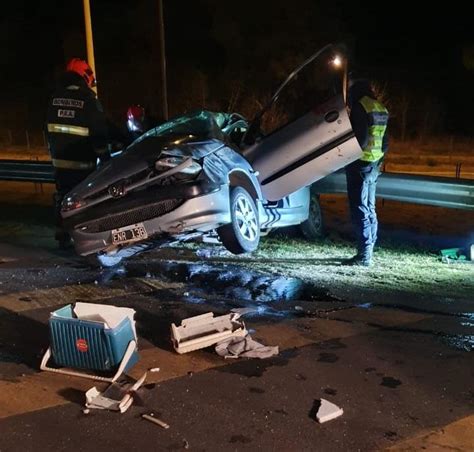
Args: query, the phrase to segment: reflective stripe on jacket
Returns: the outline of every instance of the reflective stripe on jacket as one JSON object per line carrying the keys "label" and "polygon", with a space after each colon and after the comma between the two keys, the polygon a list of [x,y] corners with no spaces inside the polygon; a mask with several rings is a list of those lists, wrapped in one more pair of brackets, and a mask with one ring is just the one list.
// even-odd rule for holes
{"label": "reflective stripe on jacket", "polygon": [[382,147],[383,138],[386,132],[388,119],[389,116],[388,111],[380,102],[367,96],[363,96],[359,101],[368,115],[368,121],[369,125],[368,132],[368,144],[363,150],[363,155],[360,160],[368,162],[374,162],[380,160],[384,155]]}
{"label": "reflective stripe on jacket", "polygon": [[89,128],[66,124],[56,124],[48,123],[47,128],[48,132],[53,133],[61,133],[73,135],[84,136],[89,136]]}

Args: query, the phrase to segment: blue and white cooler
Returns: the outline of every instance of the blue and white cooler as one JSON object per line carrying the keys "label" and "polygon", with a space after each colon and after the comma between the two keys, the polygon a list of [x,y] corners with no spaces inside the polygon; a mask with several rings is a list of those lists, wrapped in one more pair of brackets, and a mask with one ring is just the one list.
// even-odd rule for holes
{"label": "blue and white cooler", "polygon": [[[51,344],[44,356],[41,365],[41,370],[49,371],[99,380],[113,382],[124,372],[131,368],[138,360],[137,338],[134,317],[135,313],[133,309],[100,304],[78,303],[67,305],[51,313],[49,321]],[[50,367],[47,362],[52,358],[56,367]],[[102,374],[114,374],[109,377]]]}

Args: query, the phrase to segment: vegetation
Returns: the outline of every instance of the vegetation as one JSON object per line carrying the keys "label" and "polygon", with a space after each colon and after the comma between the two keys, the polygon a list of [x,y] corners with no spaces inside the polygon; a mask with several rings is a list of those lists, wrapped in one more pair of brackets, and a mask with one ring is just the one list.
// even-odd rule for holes
{"label": "vegetation", "polygon": [[[239,262],[248,267],[257,270],[276,273],[291,277],[296,277],[320,286],[333,289],[335,292],[351,290],[375,292],[382,298],[386,293],[403,293],[418,296],[452,299],[459,298],[471,301],[474,290],[474,264],[470,262],[445,264],[441,261],[440,256],[418,247],[402,246],[383,241],[376,249],[373,266],[369,268],[343,265],[343,260],[353,256],[355,250],[350,243],[339,239],[325,239],[310,243],[305,240],[285,237],[271,238],[263,238],[260,248],[250,257],[226,255],[217,260]],[[189,247],[197,249],[197,245],[193,244]]]}

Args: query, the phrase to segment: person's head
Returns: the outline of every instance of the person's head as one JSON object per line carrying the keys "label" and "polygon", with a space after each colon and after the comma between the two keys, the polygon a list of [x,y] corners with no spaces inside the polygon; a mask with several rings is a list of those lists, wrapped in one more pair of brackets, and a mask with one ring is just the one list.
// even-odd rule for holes
{"label": "person's head", "polygon": [[73,58],[67,63],[66,70],[68,72],[72,72],[77,74],[83,78],[87,84],[89,88],[96,86],[96,81],[93,70],[86,61],[79,58]]}
{"label": "person's head", "polygon": [[132,133],[144,133],[146,130],[146,116],[144,107],[140,105],[136,104],[129,107],[127,111],[127,129]]}
{"label": "person's head", "polygon": [[348,74],[348,106],[365,96],[375,97],[372,86],[371,80],[363,74],[359,72],[352,72]]}

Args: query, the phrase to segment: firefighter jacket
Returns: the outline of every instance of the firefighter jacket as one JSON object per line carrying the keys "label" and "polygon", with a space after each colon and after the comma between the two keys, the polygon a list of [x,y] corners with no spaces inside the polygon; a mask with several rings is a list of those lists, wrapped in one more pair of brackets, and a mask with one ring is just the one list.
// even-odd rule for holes
{"label": "firefighter jacket", "polygon": [[93,170],[96,165],[97,157],[106,153],[108,139],[107,134],[107,123],[102,107],[95,94],[87,85],[83,78],[74,72],[67,72],[61,80],[58,86],[49,100],[47,116],[47,131],[48,143],[53,165],[57,169],[82,170]]}

